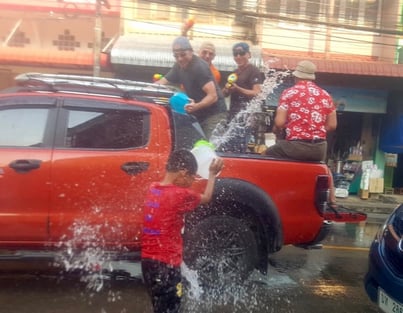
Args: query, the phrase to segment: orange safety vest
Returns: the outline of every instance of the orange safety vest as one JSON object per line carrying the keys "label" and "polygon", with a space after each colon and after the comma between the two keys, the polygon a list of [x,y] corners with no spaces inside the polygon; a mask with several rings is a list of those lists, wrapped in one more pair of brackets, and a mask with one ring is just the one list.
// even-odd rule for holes
{"label": "orange safety vest", "polygon": [[218,85],[220,83],[221,79],[221,75],[217,68],[212,64],[210,65],[210,69]]}

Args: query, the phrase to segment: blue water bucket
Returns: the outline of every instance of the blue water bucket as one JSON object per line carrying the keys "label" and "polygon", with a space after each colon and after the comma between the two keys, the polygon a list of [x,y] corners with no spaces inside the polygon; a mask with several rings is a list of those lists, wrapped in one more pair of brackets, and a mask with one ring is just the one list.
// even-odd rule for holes
{"label": "blue water bucket", "polygon": [[176,92],[169,100],[169,102],[173,110],[177,112],[182,114],[186,114],[186,112],[184,108],[186,104],[188,104],[190,101],[189,97],[184,93],[180,92]]}

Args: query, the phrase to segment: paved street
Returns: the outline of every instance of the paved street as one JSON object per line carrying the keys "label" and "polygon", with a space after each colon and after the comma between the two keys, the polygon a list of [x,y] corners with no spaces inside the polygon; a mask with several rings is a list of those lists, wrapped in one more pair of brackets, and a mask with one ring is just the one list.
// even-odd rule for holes
{"label": "paved street", "polygon": [[[366,271],[368,252],[368,248],[380,224],[378,220],[371,217],[368,222],[357,224],[336,224],[321,250],[305,250],[290,246],[284,247],[281,251],[270,258],[269,276],[265,277],[255,272],[243,286],[229,286],[223,291],[204,294],[195,281],[194,273],[185,269],[185,275],[191,283],[188,288],[187,296],[184,300],[183,312],[206,313],[244,312],[257,313],[269,312],[278,313],[308,313],[317,312],[380,313],[375,304],[371,303],[365,293],[362,280]],[[30,268],[20,263],[19,274],[8,272],[0,276],[0,301],[2,305],[1,313],[152,313],[148,296],[140,279],[127,279],[119,276],[116,281],[102,280],[97,277],[84,278],[77,275],[60,275],[40,267],[40,264],[31,264]],[[137,267],[132,266],[133,274]]]}

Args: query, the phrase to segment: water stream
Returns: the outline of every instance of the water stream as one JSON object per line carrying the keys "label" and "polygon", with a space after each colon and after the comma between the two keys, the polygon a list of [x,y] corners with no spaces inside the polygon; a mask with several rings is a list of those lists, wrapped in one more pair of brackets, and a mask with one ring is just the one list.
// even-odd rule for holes
{"label": "water stream", "polygon": [[291,72],[287,70],[281,71],[270,68],[271,63],[277,62],[274,60],[270,60],[265,65],[265,69],[264,73],[265,77],[262,87],[262,91],[248,103],[245,109],[237,113],[236,115],[229,123],[223,122],[216,127],[210,139],[210,142],[215,145],[218,151],[228,152],[226,151],[243,153],[246,152],[248,142],[251,138],[251,133],[257,122],[258,114],[263,113],[262,106],[267,100],[270,95],[274,93],[277,88],[283,84],[285,78],[289,76]]}

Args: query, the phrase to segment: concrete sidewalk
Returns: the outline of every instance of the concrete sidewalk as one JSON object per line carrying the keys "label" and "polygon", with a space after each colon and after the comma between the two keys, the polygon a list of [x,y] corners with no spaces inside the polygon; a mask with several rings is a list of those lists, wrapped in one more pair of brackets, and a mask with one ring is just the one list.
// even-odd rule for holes
{"label": "concrete sidewalk", "polygon": [[337,204],[342,205],[348,208],[366,213],[385,214],[389,215],[399,204],[403,204],[403,195],[375,194],[377,195],[372,195],[367,199],[362,199],[357,195],[350,195],[346,198],[337,198]]}

